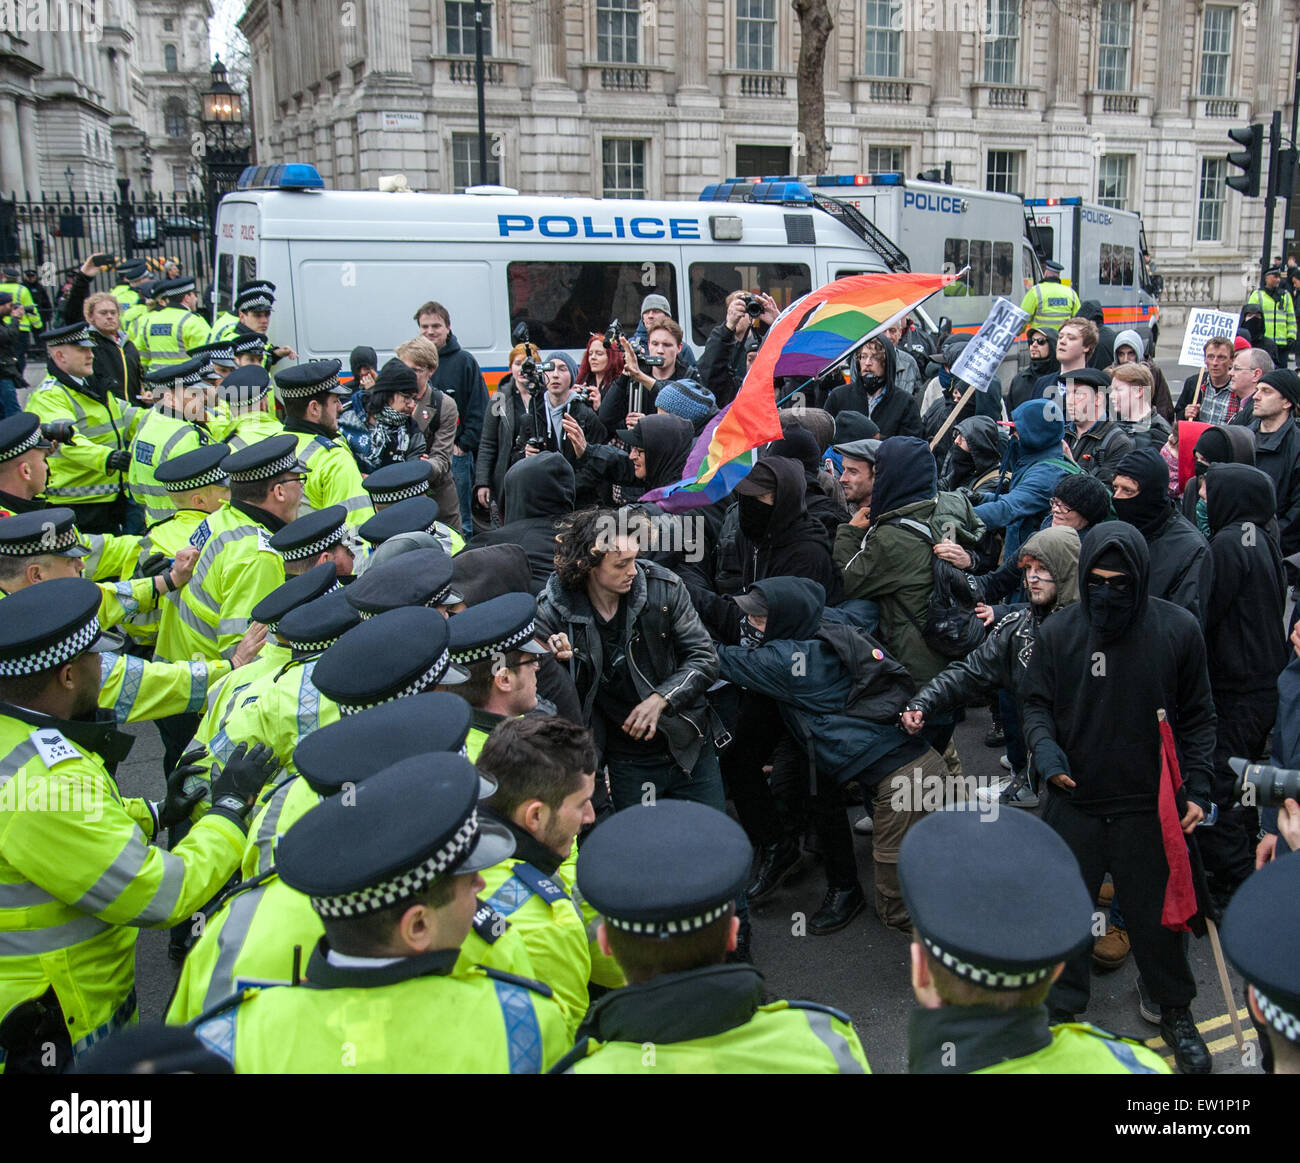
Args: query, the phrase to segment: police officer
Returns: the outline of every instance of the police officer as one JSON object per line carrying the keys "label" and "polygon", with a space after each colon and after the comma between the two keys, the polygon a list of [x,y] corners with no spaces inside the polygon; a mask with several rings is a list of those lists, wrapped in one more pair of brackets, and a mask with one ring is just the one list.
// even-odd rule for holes
{"label": "police officer", "polygon": [[[473,706],[473,723],[467,742],[466,755],[475,763],[489,736],[499,723],[537,709],[537,673],[540,659],[549,652],[535,638],[536,599],[526,593],[511,593],[487,600],[461,612],[449,621],[451,658],[466,669],[470,679],[456,691]],[[417,555],[404,555],[394,566]],[[384,567],[374,573],[381,576],[388,567]]]}
{"label": "police officer", "polygon": [[244,329],[237,329],[234,333],[226,337],[235,356],[236,367],[256,366],[266,370],[264,365],[268,357],[267,342],[266,337],[255,331]]}
{"label": "police officer", "polygon": [[34,333],[41,330],[44,324],[29,287],[21,281],[21,269],[13,265],[5,265],[0,271],[0,294],[9,294],[22,308],[19,325],[19,343],[15,353],[20,377],[25,373],[27,355]]}
{"label": "police officer", "polygon": [[463,600],[452,584],[452,563],[450,558],[438,548],[426,548],[412,551],[392,560],[370,568],[348,588],[348,600],[358,611],[363,619],[369,619],[387,611],[410,606],[434,608],[445,618],[449,616],[448,607],[459,604]]}
{"label": "police officer", "polygon": [[45,502],[36,499],[44,490],[49,472],[47,457],[54,449],[54,444],[43,437],[40,428],[40,418],[31,412],[20,412],[0,420],[0,518],[46,508]]}
{"label": "police officer", "polygon": [[342,402],[351,392],[338,381],[339,360],[316,360],[288,369],[276,376],[276,385],[286,414],[285,429],[297,438],[299,459],[313,471],[304,491],[303,512],[342,503],[348,510],[349,522],[356,528],[374,514],[362,483],[362,477],[347,441],[338,433],[338,418]]}
{"label": "police officer", "polygon": [[1057,328],[1067,320],[1080,314],[1082,307],[1079,297],[1072,288],[1062,284],[1060,280],[1064,267],[1053,259],[1043,262],[1044,278],[1027,292],[1021,303],[1021,309],[1030,314],[1025,327],[1046,326]]}
{"label": "police officer", "polygon": [[[134,972],[136,928],[174,923],[212,897],[236,867],[253,795],[263,782],[257,756],[231,760],[213,783],[213,810],[168,854],[145,841],[188,812],[192,805],[174,777],[160,803],[121,798],[112,773],[132,744],[97,705],[101,669],[96,653],[104,647],[97,616],[100,592],[90,581],[58,579],[5,599],[6,615],[0,622],[0,769],[6,776],[5,796],[0,801],[0,886],[0,1057],[7,1072],[59,1071],[97,1040],[131,1020],[135,1011]],[[39,795],[44,811],[25,810]]]}
{"label": "police officer", "polygon": [[260,366],[238,366],[226,376],[218,390],[218,395],[228,409],[228,414],[221,434],[233,451],[283,433],[285,429],[270,406],[271,379],[265,369]]}
{"label": "police officer", "polygon": [[212,328],[212,339],[229,339],[239,332],[253,332],[263,337],[266,351],[266,365],[269,369],[281,358],[299,359],[293,348],[274,346],[267,337],[271,313],[274,305],[275,284],[265,280],[254,280],[240,284],[234,305],[238,317],[223,312]]}
{"label": "police officer", "polygon": [[354,569],[354,556],[352,548],[352,534],[346,522],[347,514],[342,505],[335,505],[305,515],[292,521],[270,539],[271,547],[282,555],[286,577],[300,574],[328,560],[335,565],[339,579],[351,580]]}
{"label": "police officer", "polygon": [[143,532],[143,514],[129,502],[125,475],[130,465],[130,444],[138,410],[110,393],[106,393],[92,380],[94,345],[85,322],[49,331],[46,336],[48,355],[46,379],[29,396],[27,409],[38,416],[41,422],[72,421],[76,436],[75,442],[60,445],[58,456],[51,458],[45,496],[48,501],[72,506],[76,514],[78,528],[89,533]]}
{"label": "police officer", "polygon": [[[237,991],[245,981],[290,983],[294,976],[295,949],[311,951],[324,930],[307,897],[283,884],[269,858],[281,834],[327,797],[349,792],[358,784],[402,759],[435,751],[455,753],[462,747],[469,722],[468,706],[454,695],[429,693],[377,707],[320,729],[300,742],[293,758],[300,775],[280,783],[253,819],[243,865],[243,883],[220,900],[186,962],[167,1014],[168,1023],[188,1022]],[[481,901],[457,964],[462,971],[477,963],[529,977],[534,976],[523,938],[503,917]],[[480,775],[480,796],[492,795],[497,785]]]}
{"label": "police officer", "polygon": [[158,656],[170,659],[225,657],[246,630],[254,605],[285,580],[281,556],[270,546],[270,537],[296,515],[307,470],[296,458],[296,440],[286,433],[231,454],[221,463],[230,480],[231,500],[199,523],[190,540],[201,552],[190,587],[164,608],[157,641]]}
{"label": "police officer", "polygon": [[436,501],[427,496],[417,496],[386,505],[383,512],[365,521],[358,530],[359,536],[371,545],[371,551],[400,534],[409,533],[421,533],[431,535],[437,544],[449,555],[460,552],[465,543],[463,537],[438,520],[439,509]]}
{"label": "police officer", "polygon": [[1091,945],[1092,902],[1070,847],[1048,826],[1027,813],[1005,812],[998,814],[953,810],[933,813],[909,830],[899,852],[899,881],[916,932],[911,945],[912,987],[920,1007],[912,1012],[908,1036],[910,1073],[1117,1074],[1169,1074],[1162,1059],[1143,1045],[1084,1023],[1049,1024],[1046,997],[1068,958]]}
{"label": "police officer", "polygon": [[153,371],[171,364],[187,362],[192,351],[208,342],[210,329],[207,323],[197,312],[199,302],[196,281],[191,275],[165,280],[154,288],[154,296],[164,304],[159,310],[150,313],[140,325],[136,342],[142,365],[146,370]]}
{"label": "police officer", "polygon": [[[425,460],[417,459],[408,461],[398,461],[370,473],[362,481],[376,515],[405,501],[421,498],[433,500],[428,491],[433,467]],[[428,531],[434,534],[447,552],[454,555],[462,549],[465,543],[463,536],[454,528],[438,520],[441,507],[431,510],[433,516]],[[430,511],[426,505],[410,507],[405,511]],[[389,528],[385,523],[374,528]]]}
{"label": "police officer", "polygon": [[141,302],[140,288],[150,279],[146,263],[139,259],[129,259],[117,264],[115,271],[116,281],[110,292],[119,304],[120,312],[124,313]]}
{"label": "police officer", "polygon": [[129,482],[133,498],[144,507],[150,524],[164,520],[173,514],[168,489],[156,479],[156,469],[167,460],[213,442],[209,410],[214,391],[203,380],[205,359],[199,355],[182,363],[167,364],[146,374],[145,380],[153,386],[157,402],[147,411],[142,410],[131,447]]}
{"label": "police officer", "polygon": [[1247,982],[1247,1002],[1265,1047],[1265,1067],[1278,1074],[1300,1074],[1300,931],[1294,923],[1296,901],[1300,899],[1300,858],[1290,854],[1269,863],[1246,879],[1232,899],[1224,916],[1222,936],[1223,950]]}
{"label": "police officer", "polygon": [[432,754],[404,760],[366,780],[345,797],[332,797],[297,821],[278,846],[277,870],[284,883],[309,896],[326,929],[305,970],[313,988],[279,988],[248,994],[198,1020],[194,1028],[203,1042],[232,1061],[237,1073],[321,1072],[330,1073],[540,1073],[560,1057],[566,1042],[562,1013],[543,984],[488,968],[456,969],[460,948],[471,928],[481,870],[506,857],[513,847],[509,833],[479,818],[480,781],[473,765],[459,756]]}
{"label": "police officer", "polygon": [[602,822],[586,839],[577,859],[577,877],[582,893],[605,918],[598,930],[599,945],[618,959],[631,984],[604,997],[593,1006],[575,1048],[552,1072],[600,1073],[869,1073],[869,1066],[848,1016],[812,1002],[776,1001],[763,1005],[764,978],[751,964],[724,964],[727,952],[736,948],[738,925],[734,903],[748,880],[753,853],[742,828],[725,814],[695,802],[661,799],[656,806],[636,805]]}
{"label": "police officer", "polygon": [[1274,266],[1265,272],[1262,288],[1254,290],[1246,301],[1246,306],[1258,306],[1263,316],[1265,337],[1273,342],[1277,350],[1280,368],[1287,367],[1290,354],[1295,345],[1297,330],[1294,303],[1288,290],[1283,284],[1284,267]]}
{"label": "police officer", "polygon": [[127,337],[139,350],[141,343],[141,329],[144,319],[159,309],[160,303],[155,297],[157,287],[161,281],[148,276],[138,284],[138,301],[133,305],[123,310],[120,317],[120,325]]}

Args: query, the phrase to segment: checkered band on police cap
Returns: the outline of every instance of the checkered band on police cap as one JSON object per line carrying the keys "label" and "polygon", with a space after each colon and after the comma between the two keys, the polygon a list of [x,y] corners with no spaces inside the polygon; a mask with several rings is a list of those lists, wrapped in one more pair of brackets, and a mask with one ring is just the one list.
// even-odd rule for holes
{"label": "checkered band on police cap", "polygon": [[604,919],[609,926],[630,933],[646,936],[668,937],[681,935],[699,930],[714,922],[725,914],[732,907],[733,901],[728,901],[693,917],[668,921],[631,921],[619,919],[607,914]]}
{"label": "checkered band on police cap", "polygon": [[1289,1042],[1300,1042],[1300,1017],[1295,1012],[1284,1008],[1264,995],[1257,985],[1252,984],[1255,998],[1266,1023],[1285,1037]]}
{"label": "checkered band on police cap", "polygon": [[441,875],[461,864],[473,847],[478,831],[478,816],[475,808],[448,842],[416,867],[407,870],[387,881],[346,894],[310,898],[313,909],[323,918],[350,918],[381,911],[416,895]]}
{"label": "checkered band on police cap", "polygon": [[229,341],[231,350],[234,355],[243,355],[265,351],[267,344],[266,337],[256,331],[247,333],[237,333],[231,336]]}
{"label": "checkered band on police cap", "polygon": [[[423,605],[427,608],[436,608],[444,603],[453,590],[454,582],[450,581],[433,594]],[[369,611],[358,609],[358,614],[362,620],[368,620],[382,613],[390,612],[386,610],[377,610]]]}
{"label": "checkered band on police cap", "polygon": [[301,652],[322,652],[334,644],[341,635],[333,637],[308,641],[302,641],[281,633],[279,635],[283,641],[295,650]]}
{"label": "checkered band on police cap", "polygon": [[0,555],[16,557],[23,557],[61,553],[79,544],[77,528],[70,522],[63,530],[58,530],[52,522],[47,522],[28,539],[19,541],[0,541]]}
{"label": "checkered band on police cap", "polygon": [[294,469],[298,462],[296,446],[283,456],[265,464],[255,466],[243,471],[227,473],[232,481],[249,482],[270,479],[280,474]]}
{"label": "checkered band on police cap", "polygon": [[460,651],[453,651],[451,657],[454,662],[461,664],[470,664],[489,658],[498,653],[506,653],[531,640],[535,635],[535,623],[530,620],[523,628],[512,633],[503,639]]}
{"label": "checkered band on police cap", "polygon": [[339,387],[339,381],[337,373],[319,382],[302,384],[286,383],[283,374],[275,380],[281,399],[300,399],[311,398],[323,393],[330,392]]}
{"label": "checkered band on police cap", "polygon": [[1026,989],[1047,979],[1055,966],[1049,965],[1016,973],[995,970],[973,965],[943,950],[929,938],[922,935],[922,939],[927,949],[943,966],[956,975],[985,989],[1013,991]]}
{"label": "checkered band on police cap", "polygon": [[19,677],[35,674],[60,666],[83,653],[100,635],[100,626],[97,615],[92,615],[89,621],[57,642],[47,644],[33,654],[18,658],[0,659],[0,677]]}
{"label": "checkered band on police cap", "polygon": [[0,463],[12,459],[24,454],[37,446],[43,439],[39,423],[24,437],[15,444],[7,448],[0,449]]}
{"label": "checkered band on police cap", "polygon": [[261,288],[255,288],[238,295],[236,301],[236,310],[241,311],[271,311],[274,301],[271,295]]}
{"label": "checkered band on police cap", "polygon": [[450,663],[450,656],[448,650],[444,649],[437,659],[429,668],[400,691],[361,704],[349,704],[338,699],[335,700],[341,713],[345,715],[355,714],[397,699],[418,694],[435,685],[446,671]]}
{"label": "checkered band on police cap", "polygon": [[[367,489],[372,505],[382,504],[386,505],[420,496],[426,495],[428,491],[428,481],[418,483],[389,490],[377,489]],[[434,531],[430,529],[425,532]]]}
{"label": "checkered band on police cap", "polygon": [[306,544],[287,547],[280,551],[285,562],[296,562],[316,555],[338,544],[346,534],[346,522],[340,522],[337,528],[326,532],[316,539]]}
{"label": "checkered band on police cap", "polygon": [[223,341],[221,345],[210,347],[208,351],[204,353],[210,363],[231,364],[235,363],[235,351],[229,342]]}
{"label": "checkered band on police cap", "polygon": [[231,475],[218,464],[210,469],[195,476],[176,481],[169,481],[164,483],[165,490],[170,493],[182,493],[211,485],[225,483]]}

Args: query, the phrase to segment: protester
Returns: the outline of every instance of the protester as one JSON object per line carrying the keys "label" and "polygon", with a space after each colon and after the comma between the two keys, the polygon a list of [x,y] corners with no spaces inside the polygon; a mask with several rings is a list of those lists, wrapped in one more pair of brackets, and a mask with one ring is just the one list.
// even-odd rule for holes
{"label": "protester", "polygon": [[860,347],[853,360],[850,383],[831,390],[824,409],[834,416],[844,410],[856,410],[867,416],[877,425],[882,439],[896,435],[921,436],[921,421],[916,402],[911,395],[896,386],[897,367],[893,343],[886,336],[879,336]]}
{"label": "protester", "polygon": [[1012,413],[1023,403],[1040,396],[1037,384],[1046,377],[1058,375],[1061,366],[1056,356],[1058,334],[1055,329],[1048,327],[1034,327],[1027,332],[1027,345],[1029,357],[1029,366],[1018,372],[1009,385],[1006,407]]}
{"label": "protester", "polygon": [[1300,377],[1285,368],[1279,368],[1262,376],[1252,400],[1253,414],[1249,427],[1256,437],[1255,464],[1272,478],[1276,492],[1280,545],[1285,558],[1300,550],[1300,431],[1295,422],[1295,409],[1300,406]]}

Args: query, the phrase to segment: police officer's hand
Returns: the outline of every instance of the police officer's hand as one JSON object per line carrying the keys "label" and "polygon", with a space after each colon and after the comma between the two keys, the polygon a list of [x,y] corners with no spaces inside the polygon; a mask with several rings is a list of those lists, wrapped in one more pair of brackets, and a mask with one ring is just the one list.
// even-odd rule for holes
{"label": "police officer's hand", "polygon": [[246,817],[262,789],[275,773],[279,766],[278,758],[266,743],[258,743],[250,751],[246,743],[240,743],[225,764],[212,778],[212,802],[215,810],[220,809],[239,818]]}
{"label": "police officer's hand", "polygon": [[298,353],[292,348],[285,346],[272,348],[272,354],[278,358],[286,358],[296,360],[299,358]]}
{"label": "police officer's hand", "polygon": [[155,577],[167,571],[171,563],[171,558],[162,553],[154,553],[144,560],[138,568],[138,573],[141,578]]}
{"label": "police officer's hand", "polygon": [[191,580],[199,555],[199,551],[195,546],[186,545],[177,551],[170,573],[172,582],[175,588],[183,587]]}
{"label": "police officer's hand", "polygon": [[124,472],[129,468],[131,459],[129,450],[116,449],[109,453],[106,459],[106,472]]}
{"label": "police officer's hand", "polygon": [[265,644],[267,628],[263,623],[251,622],[249,628],[241,639],[232,656],[231,661],[232,669],[236,669],[247,664],[255,659]]}
{"label": "police officer's hand", "polygon": [[179,759],[175,768],[166,781],[166,793],[162,802],[150,802],[149,806],[155,820],[155,834],[163,828],[169,828],[187,819],[196,805],[202,801],[206,793],[206,786],[199,786],[187,794],[184,790],[185,781],[192,776],[206,774],[203,766],[197,762],[206,755],[206,750],[202,745],[183,754]]}
{"label": "police officer's hand", "polygon": [[654,738],[659,717],[668,704],[666,699],[658,693],[653,693],[632,710],[622,726],[623,730],[634,739],[648,741]]}

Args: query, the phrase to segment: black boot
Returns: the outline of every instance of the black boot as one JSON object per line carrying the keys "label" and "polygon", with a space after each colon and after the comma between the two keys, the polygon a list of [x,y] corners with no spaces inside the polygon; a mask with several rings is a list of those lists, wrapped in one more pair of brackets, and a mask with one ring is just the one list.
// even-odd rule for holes
{"label": "black boot", "polygon": [[1212,1070],[1212,1058],[1187,1007],[1161,1007],[1160,1033],[1163,1039],[1174,1051],[1175,1061],[1180,1074],[1210,1074]]}
{"label": "black boot", "polygon": [[828,887],[820,908],[809,920],[808,932],[814,935],[826,935],[844,929],[866,906],[866,898],[860,885],[855,883],[851,886],[842,888]]}
{"label": "black boot", "polygon": [[1005,736],[1003,724],[998,720],[994,718],[990,730],[985,734],[984,741],[984,745],[990,747],[996,747],[1000,748],[1005,746]]}
{"label": "black boot", "polygon": [[749,903],[758,903],[771,896],[800,864],[799,844],[787,839],[764,846],[758,871],[747,891]]}

